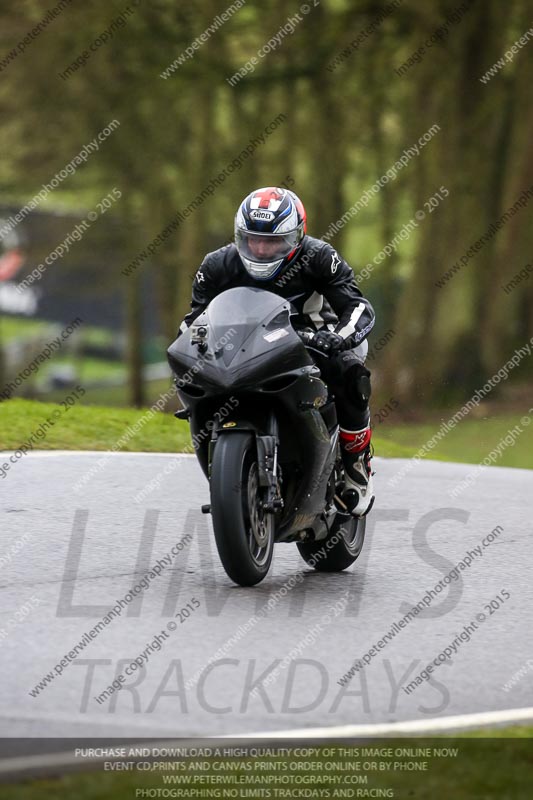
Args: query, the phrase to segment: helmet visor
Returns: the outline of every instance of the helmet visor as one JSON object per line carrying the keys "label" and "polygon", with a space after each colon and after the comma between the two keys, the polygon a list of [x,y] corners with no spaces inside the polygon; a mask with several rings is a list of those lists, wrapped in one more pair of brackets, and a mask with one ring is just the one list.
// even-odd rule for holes
{"label": "helmet visor", "polygon": [[297,229],[283,234],[252,233],[238,228],[235,233],[235,243],[240,255],[247,260],[259,265],[271,265],[287,257],[297,246],[300,240]]}

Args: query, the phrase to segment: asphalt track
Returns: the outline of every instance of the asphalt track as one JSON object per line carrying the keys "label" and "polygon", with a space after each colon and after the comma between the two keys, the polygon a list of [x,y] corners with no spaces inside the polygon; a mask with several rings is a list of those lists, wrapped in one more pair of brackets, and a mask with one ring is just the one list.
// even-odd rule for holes
{"label": "asphalt track", "polygon": [[[97,468],[102,453],[30,453],[13,466],[0,484],[0,656],[3,670],[0,688],[0,735],[4,737],[176,737],[228,735],[443,718],[454,715],[530,707],[533,680],[532,611],[533,539],[532,535],[533,471],[490,467],[455,501],[448,492],[472,470],[472,466],[427,461],[416,466],[402,482],[389,483],[406,461],[375,458],[377,503],[368,520],[364,553],[351,569],[341,574],[322,575],[305,566],[294,545],[278,545],[271,574],[257,588],[236,588],[225,575],[216,554],[209,517],[199,514],[200,505],[208,501],[208,485],[193,457],[146,454],[114,454]],[[123,599],[158,560],[163,567],[115,618],[87,643],[77,657],[54,669],[119,599]],[[144,650],[150,660],[106,700],[95,700]],[[457,650],[409,693],[403,688],[455,640]],[[367,657],[369,663],[343,687],[337,681],[388,632],[391,638]],[[392,635],[392,627],[432,589],[436,591],[428,606]],[[478,547],[482,549],[464,569],[450,570]],[[30,694],[48,672],[56,676],[35,695]],[[166,566],[166,555],[179,542],[179,551]],[[145,650],[159,634],[162,649]],[[92,468],[93,473],[78,491],[73,488]],[[266,679],[262,690],[253,691],[259,677]],[[471,634],[458,638],[472,621]],[[278,667],[274,682],[267,677]]]}

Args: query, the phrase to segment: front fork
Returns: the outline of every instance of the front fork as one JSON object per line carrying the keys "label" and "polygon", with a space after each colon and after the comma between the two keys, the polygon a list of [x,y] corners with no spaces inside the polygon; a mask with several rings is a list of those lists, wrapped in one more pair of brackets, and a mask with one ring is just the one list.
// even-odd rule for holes
{"label": "front fork", "polygon": [[279,492],[278,458],[278,449],[279,433],[277,420],[275,414],[271,411],[267,425],[268,434],[263,436],[256,436],[258,463],[259,485],[265,489],[265,495],[262,507],[268,513],[274,513],[282,509],[284,504]]}
{"label": "front fork", "polygon": [[[275,513],[283,508],[284,503],[280,493],[279,484],[281,479],[278,461],[278,452],[279,432],[277,420],[274,413],[270,412],[266,427],[267,435],[258,435],[254,426],[247,423],[242,424],[238,423],[230,430],[234,431],[245,430],[254,434],[256,443],[258,467],[258,482],[263,494],[262,508],[267,513]],[[208,466],[208,477],[210,480],[213,450],[219,435],[219,428],[215,428],[209,443]],[[228,432],[223,435],[233,435]]]}

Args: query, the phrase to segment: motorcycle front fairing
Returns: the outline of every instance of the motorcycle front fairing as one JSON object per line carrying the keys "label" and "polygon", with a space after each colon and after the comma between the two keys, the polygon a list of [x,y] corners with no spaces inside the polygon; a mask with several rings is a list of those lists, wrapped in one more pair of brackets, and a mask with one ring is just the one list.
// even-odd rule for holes
{"label": "motorcycle front fairing", "polygon": [[[169,362],[178,379],[178,389],[184,388],[180,385],[180,378],[213,394],[226,394],[229,388],[233,391],[250,388],[271,375],[278,375],[290,370],[313,365],[313,361],[302,347],[300,340],[290,324],[291,304],[279,296],[264,290],[247,287],[239,287],[226,291],[215,297],[208,307],[194,322],[171,346],[168,351]],[[204,343],[199,347],[198,330],[205,330]],[[187,406],[189,392],[185,392],[186,398],[181,398]]]}
{"label": "motorcycle front fairing", "polygon": [[[183,404],[191,412],[191,432],[196,442],[227,398],[238,396],[239,404],[228,418],[234,429],[245,427],[268,434],[267,421],[273,410],[280,423],[280,462],[300,461],[302,465],[301,477],[291,501],[298,510],[299,525],[303,526],[323,509],[325,489],[334,458],[334,447],[319,410],[327,398],[327,389],[320,379],[320,373],[290,322],[291,307],[289,301],[264,290],[240,286],[221,293],[168,350],[169,363],[177,377],[178,394]],[[196,451],[204,473],[208,476],[210,436],[203,438]],[[214,435],[223,428],[224,421],[212,426]]]}

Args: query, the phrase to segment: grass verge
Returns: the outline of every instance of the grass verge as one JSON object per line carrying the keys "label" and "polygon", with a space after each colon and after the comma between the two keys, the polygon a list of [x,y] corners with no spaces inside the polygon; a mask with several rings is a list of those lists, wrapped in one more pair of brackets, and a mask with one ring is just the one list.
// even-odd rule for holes
{"label": "grass verge", "polygon": [[[51,450],[109,450],[147,411],[132,409],[124,409],[79,405],[68,408],[56,404],[14,399],[0,404],[0,450],[15,450],[28,440],[31,435],[54,411],[61,410],[61,415],[52,427],[45,431],[45,436],[34,445],[34,449]],[[191,443],[187,424],[174,418],[171,414],[155,413],[126,443],[122,449],[131,452],[181,452]]]}
{"label": "grass verge", "polygon": [[[63,412],[52,427],[33,449],[58,450],[110,450],[129,427],[134,425],[147,411],[96,406],[77,405],[68,409],[51,403],[14,399],[0,403],[0,450],[15,450],[25,443],[34,431],[58,408]],[[469,463],[479,463],[506,435],[513,427],[520,424],[520,414],[514,414],[478,420],[465,420],[445,437],[431,452],[431,459]],[[175,419],[171,414],[155,413],[126,444],[122,449],[131,452],[182,452],[191,445],[188,424]],[[374,432],[373,441],[377,456],[407,458],[416,454],[419,448],[435,434],[439,423],[428,424],[380,425]],[[533,468],[533,424],[514,440],[514,444],[503,448],[496,464],[500,466]]]}
{"label": "grass verge", "polygon": [[[47,430],[45,436],[35,445],[33,449],[56,450],[108,450],[147,412],[134,409],[125,409],[78,405],[65,410],[56,404],[14,399],[0,403],[0,450],[14,450],[20,447],[55,410],[61,409],[62,413],[53,427]],[[129,452],[183,452],[187,447],[191,453],[191,442],[188,423],[175,419],[171,414],[157,413],[131,437],[122,449]],[[389,457],[409,457],[409,448],[381,439],[376,445],[380,454]]]}
{"label": "grass verge", "polygon": [[[429,458],[464,463],[479,463],[490,454],[493,449],[500,447],[501,454],[494,463],[498,466],[529,468],[533,468],[533,424],[522,424],[522,418],[533,420],[526,415],[518,413],[504,413],[500,415],[475,419],[467,419],[461,422],[442,439],[432,452]],[[375,432],[379,435],[386,430],[386,436],[402,447],[408,447],[413,454],[436,434],[442,422],[436,421],[431,423],[416,424],[386,425],[378,426]],[[523,430],[520,434],[517,425]],[[509,434],[514,428],[515,434]]]}

